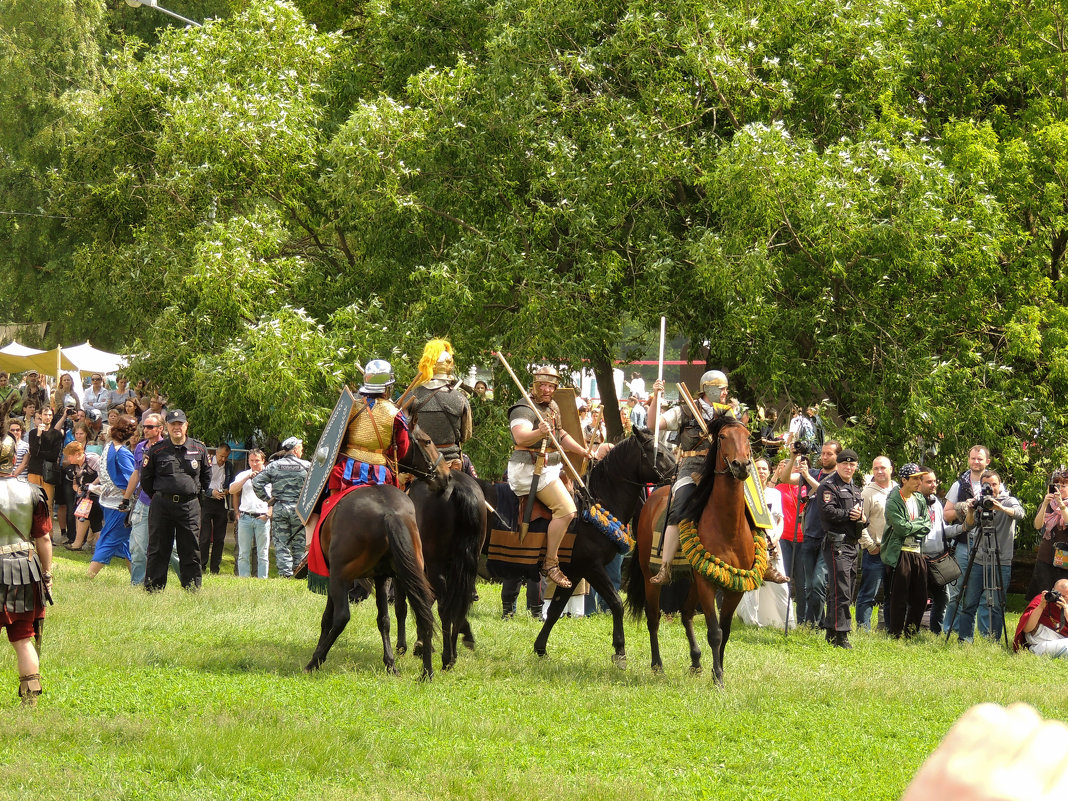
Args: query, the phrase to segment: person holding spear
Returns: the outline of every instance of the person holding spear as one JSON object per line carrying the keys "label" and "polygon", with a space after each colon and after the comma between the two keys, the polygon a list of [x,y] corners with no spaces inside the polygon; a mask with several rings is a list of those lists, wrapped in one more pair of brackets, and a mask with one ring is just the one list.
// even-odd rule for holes
{"label": "person holding spear", "polygon": [[[575,502],[561,479],[564,458],[560,451],[590,458],[591,454],[585,446],[575,441],[561,426],[560,410],[552,397],[560,381],[559,375],[553,367],[536,367],[529,396],[510,371],[525,399],[509,409],[509,427],[515,446],[508,463],[507,474],[509,486],[517,496],[526,497],[528,514],[535,497],[551,510],[552,518],[548,526],[546,554],[541,573],[558,586],[570,588],[572,583],[559,568],[558,550],[571,521],[577,514]],[[507,368],[507,363],[498,355]]]}
{"label": "person holding spear", "polygon": [[[678,477],[673,487],[664,535],[661,569],[650,581],[655,584],[668,584],[671,579],[671,564],[679,548],[679,527],[684,509],[696,485],[695,478],[703,469],[710,445],[707,426],[718,416],[735,414],[733,407],[727,403],[728,385],[726,375],[718,370],[708,370],[701,376],[700,385],[701,393],[692,400],[684,385],[679,385],[687,404],[674,407],[662,415],[659,411],[659,400],[665,384],[660,378],[654,384],[650,408],[656,412],[654,423],[657,431],[679,431]],[[790,580],[769,563],[763,580],[781,584]]]}

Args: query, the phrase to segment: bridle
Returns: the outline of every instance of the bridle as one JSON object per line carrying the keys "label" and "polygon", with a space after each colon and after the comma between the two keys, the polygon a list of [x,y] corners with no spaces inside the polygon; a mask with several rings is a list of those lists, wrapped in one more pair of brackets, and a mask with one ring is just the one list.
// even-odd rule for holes
{"label": "bridle", "polygon": [[[724,469],[713,469],[714,473],[720,475],[730,474],[737,479],[737,475],[731,467],[731,463],[728,459],[726,454],[720,446],[720,441],[725,439],[724,429],[731,428],[746,428],[744,424],[739,421],[732,421],[724,424],[718,435],[716,444],[717,452],[717,464],[722,459]],[[747,466],[752,463],[752,457],[750,452],[750,456],[744,464]]]}
{"label": "bridle", "polygon": [[433,443],[431,438],[420,430],[421,436],[416,434],[413,430],[412,439],[419,450],[424,464],[431,465],[425,469],[417,467],[414,465],[404,465],[404,472],[410,473],[424,479],[430,481],[438,476],[438,469],[444,460],[443,455],[438,451],[437,458],[432,461],[427,451],[427,445],[432,445]]}

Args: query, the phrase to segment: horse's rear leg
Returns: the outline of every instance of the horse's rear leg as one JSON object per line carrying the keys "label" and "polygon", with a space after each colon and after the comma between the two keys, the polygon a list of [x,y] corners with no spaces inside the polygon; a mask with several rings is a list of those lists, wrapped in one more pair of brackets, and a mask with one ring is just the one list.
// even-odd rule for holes
{"label": "horse's rear leg", "polygon": [[395,665],[395,659],[390,640],[390,626],[388,592],[386,584],[388,579],[383,576],[375,576],[375,591],[377,610],[377,622],[383,645],[383,660],[386,672],[395,676],[398,672]]}
{"label": "horse's rear leg", "polygon": [[660,598],[660,585],[650,584],[647,573],[643,572],[642,577],[645,588],[645,614],[650,643],[651,655],[651,669],[657,673],[663,672],[663,664],[659,646],[659,629],[661,621]]}
{"label": "horse's rear leg", "polygon": [[575,581],[570,589],[557,586],[549,606],[544,624],[534,644],[534,651],[539,656],[546,656],[547,643],[552,629],[560,617],[565,606],[573,594]]}
{"label": "horse's rear leg", "polygon": [[330,649],[349,621],[350,611],[347,593],[347,586],[341,586],[341,581],[331,576],[327,603],[321,621],[321,634],[316,648],[311,659],[304,669],[307,673],[317,669],[323,664]]}
{"label": "horse's rear leg", "polygon": [[714,666],[713,667],[715,680],[718,685],[723,686],[722,652],[723,636],[717,617],[716,608],[716,588],[708,581],[700,577],[696,577],[697,594],[706,619],[707,633],[707,640],[713,655]]}
{"label": "horse's rear leg", "polygon": [[406,630],[406,622],[408,611],[408,607],[406,597],[404,592],[398,588],[395,592],[394,606],[397,622],[397,633],[396,656],[402,656],[407,653]]}
{"label": "horse's rear leg", "polygon": [[693,622],[698,600],[696,585],[697,579],[694,577],[680,613],[680,617],[686,634],[690,650],[691,665],[690,672],[695,675],[701,674],[703,670],[701,663],[702,651],[696,636]]}
{"label": "horse's rear leg", "polygon": [[594,590],[606,600],[613,617],[613,637],[612,641],[614,651],[612,659],[613,663],[621,669],[626,669],[625,639],[623,622],[624,612],[623,605],[618,593],[603,566],[598,566],[587,573],[586,578]]}

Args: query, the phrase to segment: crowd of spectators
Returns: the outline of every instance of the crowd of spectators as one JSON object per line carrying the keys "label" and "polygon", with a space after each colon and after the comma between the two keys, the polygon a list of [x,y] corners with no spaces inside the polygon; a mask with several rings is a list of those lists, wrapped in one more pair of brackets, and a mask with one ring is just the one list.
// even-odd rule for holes
{"label": "crowd of spectators", "polygon": [[[53,543],[73,551],[94,550],[89,574],[94,575],[116,556],[129,562],[132,584],[144,583],[147,559],[149,498],[140,490],[138,470],[147,448],[162,440],[168,399],[162,392],[142,381],[132,388],[124,375],[109,376],[94,371],[82,387],[72,373],[62,373],[53,388],[46,377],[32,370],[15,379],[0,370],[0,439],[11,454],[9,462],[0,462],[0,474],[40,485],[47,495],[55,521]],[[271,507],[242,491],[248,479],[262,471],[265,460],[262,450],[233,455],[228,443],[220,443],[213,453],[211,491],[204,501],[200,544],[206,572],[219,573],[228,523],[235,522],[235,573],[267,578]],[[124,494],[135,499],[131,509],[118,510]],[[248,468],[235,477],[235,463],[247,460]],[[121,477],[118,486],[112,475]]]}

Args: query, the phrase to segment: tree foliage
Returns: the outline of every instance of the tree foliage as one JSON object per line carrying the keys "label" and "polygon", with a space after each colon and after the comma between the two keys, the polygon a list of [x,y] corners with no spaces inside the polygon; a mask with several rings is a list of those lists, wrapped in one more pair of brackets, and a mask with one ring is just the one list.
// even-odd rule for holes
{"label": "tree foliage", "polygon": [[[389,356],[406,382],[427,336],[450,335],[462,369],[501,348],[519,367],[543,359],[609,372],[614,358],[640,349],[660,315],[727,370],[749,402],[831,399],[844,435],[864,452],[931,460],[946,474],[959,472],[969,444],[987,442],[1024,493],[1037,494],[1048,466],[1068,459],[1068,418],[1057,400],[1068,388],[1065,252],[1068,248],[1068,67],[1063,4],[1050,0],[707,1],[572,0],[298,3],[244,1],[202,8],[218,17],[201,29],[160,28],[134,36],[115,11],[96,6],[54,36],[9,23],[25,7],[4,3],[3,33],[30,57],[0,60],[0,73],[37,101],[2,138],[7,192],[28,191],[63,222],[5,232],[21,312],[55,318],[54,335],[140,351],[135,369],[162,382],[209,433],[315,431],[343,383],[371,356]],[[60,82],[25,67],[58,47],[65,55]],[[90,299],[53,291],[74,281],[93,288]]]}

